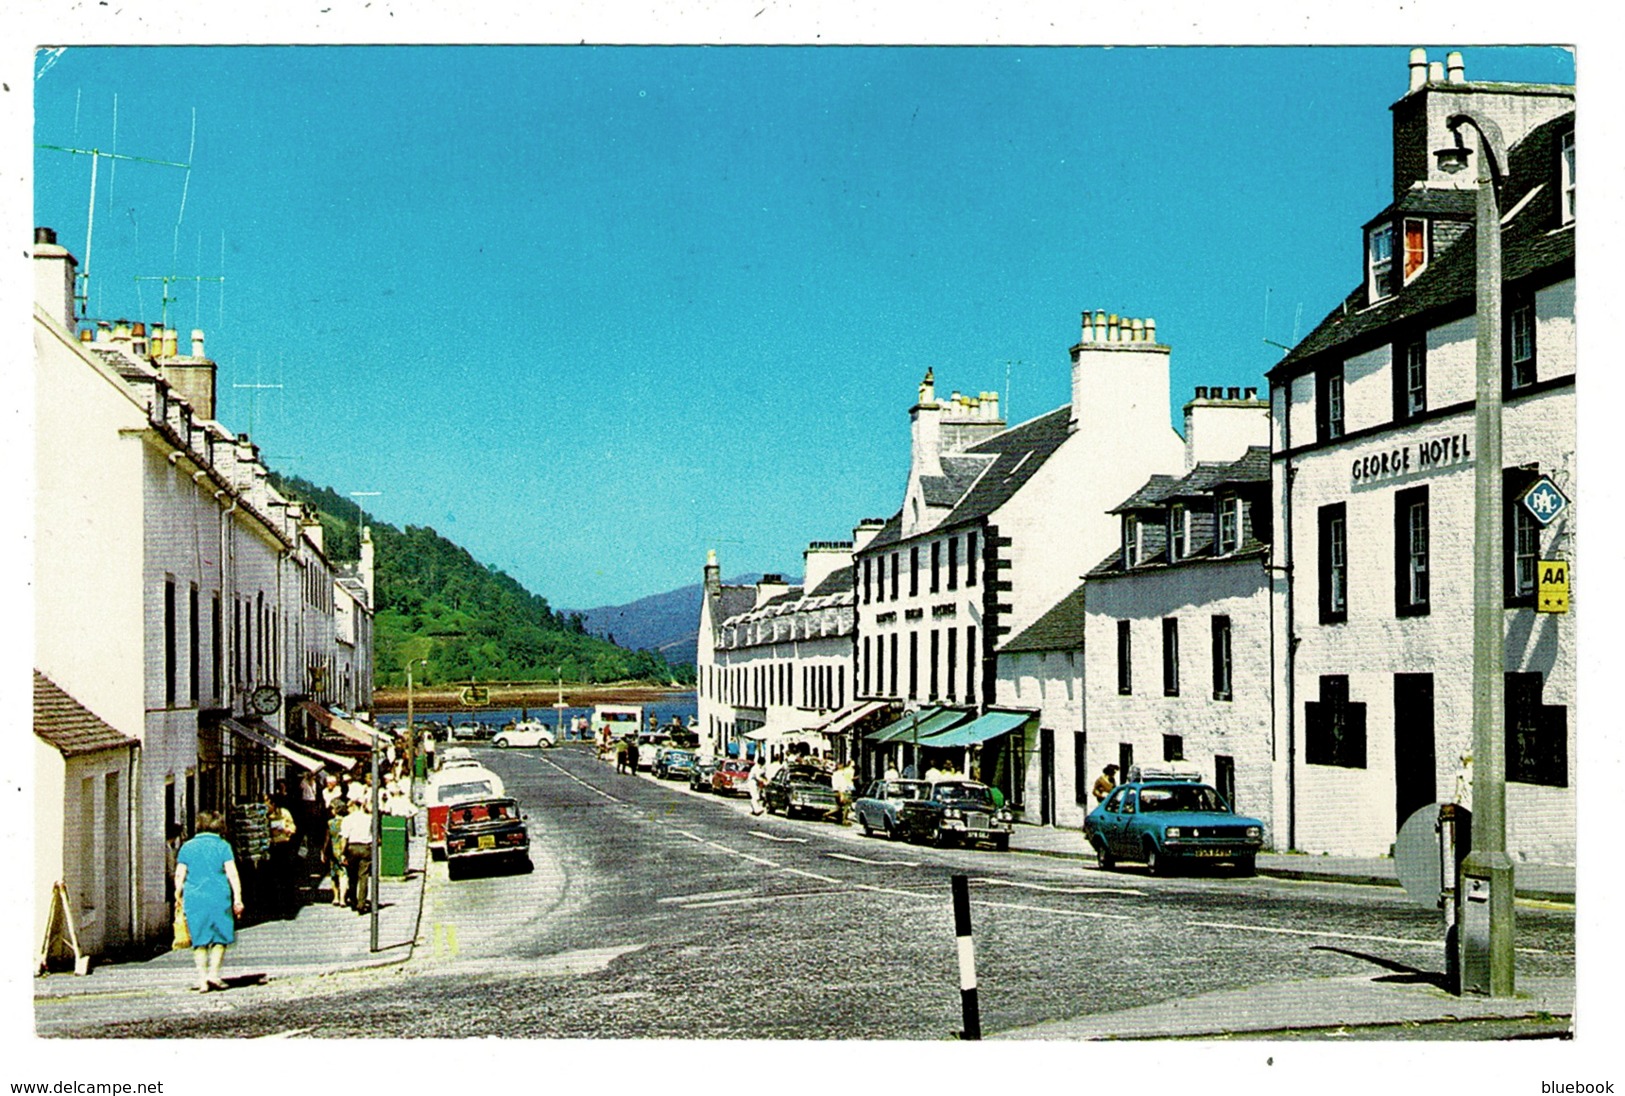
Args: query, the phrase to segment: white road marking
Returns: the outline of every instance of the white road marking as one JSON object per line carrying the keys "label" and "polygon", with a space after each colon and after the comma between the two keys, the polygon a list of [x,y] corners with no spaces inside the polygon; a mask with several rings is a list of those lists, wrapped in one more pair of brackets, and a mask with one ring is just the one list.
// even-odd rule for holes
{"label": "white road marking", "polygon": [[[1192,921],[1185,924],[1189,927],[1203,927],[1256,932],[1270,934],[1303,936],[1321,938],[1350,940],[1437,948],[1442,946],[1442,940],[1424,940],[1375,935],[1345,933],[1220,922]],[[1517,948],[1516,951],[1528,954],[1548,954],[1544,948]]]}
{"label": "white road marking", "polygon": [[887,860],[876,860],[854,855],[836,852],[828,852],[824,854],[828,857],[877,866],[899,866],[913,868],[920,866],[918,862]]}
{"label": "white road marking", "polygon": [[536,758],[549,765],[568,778],[595,793],[614,802],[623,802],[621,799],[595,786],[588,783],[550,759],[543,757]]}
{"label": "white road marking", "polygon": [[810,839],[803,837],[790,837],[772,834],[760,831],[746,831],[752,836],[763,839],[784,843],[809,843]]}
{"label": "white road marking", "polygon": [[790,873],[817,880],[842,886],[850,885],[849,881],[792,867],[786,867],[782,870]]}
{"label": "white road marking", "polygon": [[703,901],[728,898],[734,898],[751,894],[751,890],[745,889],[727,890],[657,898],[658,903],[687,903],[693,901]]}
{"label": "white road marking", "polygon": [[252,1037],[255,1040],[284,1039],[301,1035],[314,1030],[314,1027],[304,1027],[281,1031],[260,1036]]}
{"label": "white road marking", "polygon": [[1035,912],[1041,912],[1065,916],[1099,919],[1128,920],[1132,919],[1129,915],[1111,914],[1098,912],[1065,910],[1014,903],[997,902],[979,898],[972,898],[973,903],[980,905]]}
{"label": "white road marking", "polygon": [[1147,892],[1128,888],[1104,887],[1064,887],[1010,880],[974,878],[970,882],[988,886],[997,886],[1014,887],[1039,891],[1066,894],[1109,894],[1145,897]]}

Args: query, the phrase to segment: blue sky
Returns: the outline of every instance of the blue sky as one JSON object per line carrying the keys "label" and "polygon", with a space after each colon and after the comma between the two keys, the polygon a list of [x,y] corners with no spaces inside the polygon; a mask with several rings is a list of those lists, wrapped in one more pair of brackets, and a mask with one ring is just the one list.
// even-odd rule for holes
{"label": "blue sky", "polygon": [[[366,506],[393,524],[431,525],[564,608],[616,603],[697,581],[707,548],[717,548],[726,572],[798,569],[807,541],[847,538],[855,521],[897,509],[908,465],[908,409],[927,366],[942,390],[999,390],[1012,423],[1063,404],[1082,309],[1154,317],[1172,351],[1174,414],[1196,384],[1259,385],[1279,349],[1311,328],[1359,279],[1359,226],[1390,198],[1390,106],[1406,89],[1408,44],[1369,48],[87,47],[36,58],[35,141],[176,161],[192,160],[192,170],[104,161],[98,179],[90,306],[101,318],[160,319],[162,274],[227,280],[174,283],[171,323],[203,327],[220,370],[220,419],[253,434],[273,466],[343,491],[381,491]],[[83,260],[90,157],[37,151],[35,218]],[[1572,82],[1574,61],[1564,49],[1465,47],[1469,79]]]}

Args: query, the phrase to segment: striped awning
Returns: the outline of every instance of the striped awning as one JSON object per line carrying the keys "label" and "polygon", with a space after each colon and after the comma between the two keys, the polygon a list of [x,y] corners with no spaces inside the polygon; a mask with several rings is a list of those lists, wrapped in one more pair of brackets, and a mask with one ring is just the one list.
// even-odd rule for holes
{"label": "striped awning", "polygon": [[341,736],[371,748],[374,742],[374,737],[350,721],[336,715],[320,704],[313,701],[304,701],[300,706],[325,728]]}
{"label": "striped awning", "polygon": [[868,740],[876,743],[909,742],[919,741],[923,745],[934,744],[924,741],[929,737],[946,731],[972,718],[973,711],[943,708],[927,708],[913,715],[906,713],[893,723],[869,735]]}
{"label": "striped awning", "polygon": [[844,734],[855,724],[887,706],[888,701],[871,701],[857,704],[840,713],[827,723],[814,729],[827,736]]}
{"label": "striped awning", "polygon": [[1008,733],[1020,727],[1032,718],[1032,713],[991,710],[979,718],[951,728],[921,741],[921,745],[934,748],[945,747],[965,747],[978,744]]}
{"label": "striped awning", "polygon": [[320,770],[325,766],[323,761],[291,745],[278,733],[273,731],[266,725],[252,727],[229,717],[221,720],[222,725],[242,738],[279,755],[312,772]]}

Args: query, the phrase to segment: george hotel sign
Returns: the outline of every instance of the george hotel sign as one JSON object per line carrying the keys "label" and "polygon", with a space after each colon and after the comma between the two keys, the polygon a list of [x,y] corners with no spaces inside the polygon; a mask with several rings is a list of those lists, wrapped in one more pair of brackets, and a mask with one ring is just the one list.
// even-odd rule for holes
{"label": "george hotel sign", "polygon": [[1468,435],[1464,433],[1421,440],[1355,457],[1352,463],[1351,478],[1354,486],[1362,486],[1415,474],[1464,465],[1473,461]]}

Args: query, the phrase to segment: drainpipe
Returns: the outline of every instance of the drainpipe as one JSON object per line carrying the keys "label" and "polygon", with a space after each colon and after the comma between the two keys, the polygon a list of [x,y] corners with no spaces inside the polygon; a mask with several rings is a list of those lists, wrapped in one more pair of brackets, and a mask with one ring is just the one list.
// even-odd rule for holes
{"label": "drainpipe", "polygon": [[127,931],[127,946],[138,943],[140,880],[142,858],[135,836],[141,832],[140,818],[141,778],[139,749],[140,741],[133,741],[128,746],[130,758],[130,779],[126,799],[127,829],[125,837],[128,902],[126,911]]}
{"label": "drainpipe", "polygon": [[1288,831],[1287,836],[1287,850],[1296,849],[1296,799],[1295,664],[1298,642],[1295,630],[1295,597],[1292,504],[1295,470],[1292,463],[1291,422],[1291,382],[1289,378],[1283,388],[1283,446],[1287,455],[1284,472],[1283,513],[1286,590],[1286,653],[1284,679],[1286,699]]}

